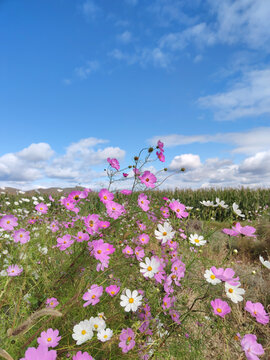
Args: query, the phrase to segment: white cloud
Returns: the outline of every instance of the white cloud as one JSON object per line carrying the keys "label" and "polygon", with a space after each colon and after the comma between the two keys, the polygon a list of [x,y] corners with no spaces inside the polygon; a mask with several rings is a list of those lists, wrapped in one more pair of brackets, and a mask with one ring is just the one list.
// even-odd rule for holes
{"label": "white cloud", "polygon": [[175,156],[169,166],[169,170],[174,171],[174,170],[178,170],[182,168],[185,168],[186,170],[195,169],[201,166],[201,163],[199,155],[189,154],[183,154],[181,155]]}
{"label": "white cloud", "polygon": [[98,61],[88,61],[85,66],[77,67],[75,70],[76,75],[82,79],[86,79],[90,76],[89,75],[95,72],[99,69],[100,65]]}
{"label": "white cloud", "polygon": [[100,6],[99,8],[93,0],[87,0],[82,4],[81,9],[84,15],[89,19],[94,19],[98,16],[101,11]]}
{"label": "white cloud", "polygon": [[194,143],[200,143],[202,144],[211,142],[215,143],[219,143],[230,144],[234,147],[231,151],[232,153],[247,154],[254,154],[261,151],[270,149],[270,127],[260,127],[249,130],[240,132],[223,133],[219,133],[212,135],[207,134],[199,135],[192,135],[190,136],[178,134],[164,135],[155,136],[147,141],[152,145],[156,145],[159,139],[163,141],[166,147],[171,147],[191,144]]}
{"label": "white cloud", "polygon": [[239,168],[239,172],[242,173],[247,173],[255,175],[259,175],[259,176],[268,174],[269,178],[270,176],[270,150],[268,151],[260,152],[255,154],[254,156],[246,158],[242,163]]}
{"label": "white cloud", "polygon": [[132,39],[132,35],[130,31],[125,31],[119,35],[117,36],[119,37],[117,37],[119,41],[125,44],[130,43]]}
{"label": "white cloud", "polygon": [[54,153],[49,144],[45,143],[39,143],[37,144],[33,143],[28,147],[17,153],[18,157],[27,161],[34,161],[32,162],[40,161],[44,161],[49,159]]}
{"label": "white cloud", "polygon": [[270,69],[266,69],[262,70],[255,70],[244,74],[243,78],[234,85],[233,88],[225,92],[220,93],[199,98],[198,103],[203,107],[212,109],[215,113],[215,118],[218,120],[232,120],[244,117],[255,116],[259,116],[265,114],[270,114]]}

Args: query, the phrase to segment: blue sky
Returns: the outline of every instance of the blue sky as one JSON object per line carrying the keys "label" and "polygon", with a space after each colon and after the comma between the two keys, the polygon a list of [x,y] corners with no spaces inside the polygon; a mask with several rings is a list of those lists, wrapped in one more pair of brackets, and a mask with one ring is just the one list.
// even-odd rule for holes
{"label": "blue sky", "polygon": [[[0,121],[1,125],[0,158],[0,186],[11,186],[22,188],[75,185],[79,183],[97,188],[105,183],[102,172],[108,156],[118,157],[122,165],[126,166],[139,149],[160,139],[165,143],[166,166],[173,170],[182,166],[187,167],[187,172],[170,180],[168,186],[188,187],[215,186],[268,186],[270,175],[270,69],[269,65],[270,45],[270,2],[263,0],[124,0],[27,0],[0,0]],[[157,170],[161,166],[155,162]]]}

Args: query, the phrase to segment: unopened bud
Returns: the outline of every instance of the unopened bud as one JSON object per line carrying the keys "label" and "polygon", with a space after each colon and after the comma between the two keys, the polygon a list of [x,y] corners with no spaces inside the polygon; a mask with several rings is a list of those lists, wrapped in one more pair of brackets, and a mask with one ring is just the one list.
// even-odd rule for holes
{"label": "unopened bud", "polygon": [[164,171],[167,171],[169,169],[165,168],[164,167]]}
{"label": "unopened bud", "polygon": [[130,166],[129,164],[128,168],[132,168],[131,164]]}
{"label": "unopened bud", "polygon": [[238,254],[238,250],[236,249],[235,249],[232,251],[236,254]]}
{"label": "unopened bud", "polygon": [[256,271],[254,269],[252,272],[252,275],[255,275],[256,273]]}
{"label": "unopened bud", "polygon": [[183,168],[181,168],[181,172],[184,172],[186,170],[183,166]]}
{"label": "unopened bud", "polygon": [[135,161],[138,161],[139,158],[136,156],[134,158]]}
{"label": "unopened bud", "polygon": [[150,147],[148,150],[149,153],[153,152],[154,148],[153,150],[153,147]]}

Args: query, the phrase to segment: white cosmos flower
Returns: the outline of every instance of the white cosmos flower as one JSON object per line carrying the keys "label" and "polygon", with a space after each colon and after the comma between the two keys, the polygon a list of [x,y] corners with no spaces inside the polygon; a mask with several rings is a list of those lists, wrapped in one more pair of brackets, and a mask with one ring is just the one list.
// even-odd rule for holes
{"label": "white cosmos flower", "polygon": [[214,205],[213,201],[207,200],[208,201],[202,200],[204,201],[200,201],[201,204],[208,207],[214,207],[218,205]]}
{"label": "white cosmos flower", "polygon": [[216,198],[216,202],[217,204],[215,205],[220,206],[223,208],[228,208],[229,205],[225,204],[225,201],[221,200],[221,202],[219,198]]}
{"label": "white cosmos flower", "polygon": [[91,324],[89,320],[86,320],[82,321],[78,324],[74,326],[73,331],[72,337],[76,342],[77,345],[80,345],[89,340],[93,337],[92,325]]}
{"label": "white cosmos flower", "polygon": [[270,261],[266,260],[264,260],[262,256],[259,256],[259,259],[262,264],[268,269],[270,269]]}
{"label": "white cosmos flower", "polygon": [[241,286],[240,282],[237,286],[233,286],[225,282],[225,288],[226,294],[230,299],[232,302],[237,303],[243,301],[243,297],[241,295],[245,294],[245,290],[243,288],[239,288],[240,284]]}
{"label": "white cosmos flower", "polygon": [[105,342],[111,339],[112,335],[113,335],[113,331],[111,329],[107,328],[106,330],[104,329],[102,330],[97,333],[97,337],[100,341]]}
{"label": "white cosmos flower", "polygon": [[160,264],[160,263],[156,258],[152,257],[151,260],[147,257],[145,259],[145,263],[141,262],[140,263],[140,268],[141,266],[140,272],[146,277],[152,278],[158,271]]}
{"label": "white cosmos flower", "polygon": [[242,214],[241,210],[240,210],[238,205],[235,203],[233,203],[232,207],[235,214],[237,214],[239,216],[244,218],[245,216],[246,215]]}
{"label": "white cosmos flower", "polygon": [[206,244],[206,239],[205,241],[203,236],[199,236],[198,234],[191,234],[189,238],[189,239],[192,245],[193,244],[197,246],[201,246]]}
{"label": "white cosmos flower", "polygon": [[156,238],[157,239],[162,241],[162,244],[164,244],[169,240],[173,239],[175,232],[169,222],[165,222],[163,225],[159,224],[158,225],[158,230],[155,230],[155,234]]}
{"label": "white cosmos flower", "polygon": [[90,320],[89,320],[92,327],[93,332],[94,331],[96,331],[100,332],[100,331],[105,329],[106,328],[106,324],[104,320],[100,317],[91,317]]}
{"label": "white cosmos flower", "polygon": [[138,297],[138,292],[137,290],[131,291],[130,289],[126,289],[126,295],[122,294],[120,297],[121,300],[120,305],[125,308],[123,309],[127,312],[131,311],[135,312],[142,303],[142,297],[140,294]]}
{"label": "white cosmos flower", "polygon": [[216,278],[216,277],[211,270],[206,270],[204,274],[204,276],[207,282],[212,283],[210,284],[215,285],[221,282],[222,281]]}

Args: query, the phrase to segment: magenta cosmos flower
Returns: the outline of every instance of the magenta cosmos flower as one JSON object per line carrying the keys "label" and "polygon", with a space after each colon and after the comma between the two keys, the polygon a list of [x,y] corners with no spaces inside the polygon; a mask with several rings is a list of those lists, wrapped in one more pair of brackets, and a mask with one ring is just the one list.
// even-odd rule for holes
{"label": "magenta cosmos flower", "polygon": [[114,194],[109,191],[106,189],[101,189],[98,195],[100,199],[100,201],[104,203],[105,204],[107,203],[105,202],[112,201],[114,198]]}
{"label": "magenta cosmos flower", "polygon": [[58,329],[54,330],[51,328],[50,328],[46,331],[41,332],[41,336],[37,339],[37,341],[39,345],[43,345],[49,348],[50,347],[54,348],[55,347],[58,345],[60,340],[61,340],[61,336],[57,336],[59,335],[59,333]]}
{"label": "magenta cosmos flower", "polygon": [[0,227],[1,227],[5,230],[6,230],[10,231],[14,229],[18,224],[17,220],[18,220],[15,216],[11,215],[4,215],[0,220]]}
{"label": "magenta cosmos flower", "polygon": [[231,312],[231,308],[230,307],[227,303],[228,302],[223,301],[220,299],[216,299],[212,301],[211,302],[211,306],[213,307],[214,313],[214,314],[219,316],[223,318],[225,317],[225,315]]}
{"label": "magenta cosmos flower", "polygon": [[131,190],[123,189],[125,190],[121,190],[120,193],[122,193],[124,195],[129,195],[133,192]]}
{"label": "magenta cosmos flower", "polygon": [[135,339],[134,341],[135,335],[135,334],[131,328],[126,328],[128,329],[123,329],[119,337],[120,343],[119,342],[119,347],[122,348],[122,352],[125,353],[126,353],[132,349],[135,345]]}
{"label": "magenta cosmos flower", "polygon": [[156,152],[156,154],[158,158],[161,162],[165,162],[165,157],[163,152],[161,150],[160,152]]}
{"label": "magenta cosmos flower", "polygon": [[83,353],[80,351],[75,354],[77,355],[74,355],[72,359],[75,360],[93,360],[93,357],[88,354],[90,353],[86,352]]}
{"label": "magenta cosmos flower", "polygon": [[158,140],[157,147],[157,149],[158,147],[160,151],[163,152],[164,152],[164,143],[160,140]]}
{"label": "magenta cosmos flower", "polygon": [[242,235],[250,237],[255,237],[257,236],[253,234],[256,230],[254,227],[250,226],[244,226],[243,228],[239,222],[231,229],[224,228],[222,231],[224,231],[222,232],[230,236],[237,236]]}
{"label": "magenta cosmos flower", "polygon": [[251,301],[247,301],[246,303],[245,310],[249,312],[252,316],[256,318],[257,322],[258,322],[265,325],[268,324],[269,320],[269,316],[266,312],[262,304],[258,302],[256,303],[252,303]]}
{"label": "magenta cosmos flower", "polygon": [[144,185],[149,188],[154,188],[156,183],[157,179],[154,174],[153,175],[150,171],[146,171],[141,175],[143,176],[139,176],[139,178]]}
{"label": "magenta cosmos flower", "polygon": [[234,278],[235,273],[233,269],[230,268],[226,268],[225,270],[222,268],[217,268],[213,266],[210,269],[212,272],[216,277],[216,278],[220,280],[228,283],[232,286],[236,286],[239,285],[239,277]]}
{"label": "magenta cosmos flower", "polygon": [[35,208],[37,211],[43,214],[46,214],[48,210],[48,206],[47,205],[43,203],[40,203],[36,205]]}
{"label": "magenta cosmos flower", "polygon": [[111,285],[107,287],[106,287],[105,291],[112,297],[116,296],[120,290],[120,287],[116,285]]}
{"label": "magenta cosmos flower", "polygon": [[30,239],[30,232],[25,230],[26,229],[22,229],[15,231],[13,235],[14,242],[17,243],[19,242],[23,244],[28,242]]}
{"label": "magenta cosmos flower", "polygon": [[146,195],[143,193],[141,193],[138,197],[138,204],[141,208],[144,211],[148,211],[149,209],[149,205],[150,201],[147,199],[147,195]]}
{"label": "magenta cosmos flower", "polygon": [[58,300],[56,298],[52,297],[53,298],[48,298],[46,301],[46,303],[47,307],[54,308],[59,304]]}
{"label": "magenta cosmos flower", "polygon": [[111,167],[117,170],[121,169],[120,168],[120,165],[117,159],[113,158],[107,158],[107,162],[111,165]]}
{"label": "magenta cosmos flower", "polygon": [[124,207],[120,204],[117,203],[113,201],[110,201],[106,202],[106,209],[108,216],[114,219],[116,219],[124,213],[125,211]]}
{"label": "magenta cosmos flower", "polygon": [[169,204],[170,209],[176,213],[177,218],[185,218],[190,214],[184,210],[186,209],[185,205],[184,205],[180,203],[176,200]]}
{"label": "magenta cosmos flower", "polygon": [[92,305],[93,305],[97,304],[100,300],[100,298],[103,293],[103,287],[96,284],[95,284],[91,286],[91,287],[83,296],[83,300],[84,300],[87,302],[83,304],[83,307],[85,307],[91,304]]}
{"label": "magenta cosmos flower", "polygon": [[23,269],[24,268],[20,268],[18,265],[14,264],[16,265],[11,265],[7,268],[7,272],[8,276],[18,276],[22,273]]}
{"label": "magenta cosmos flower", "polygon": [[264,354],[264,350],[261,344],[257,343],[257,339],[256,335],[250,334],[246,334],[241,341],[241,345],[244,352],[248,360],[259,360],[259,357],[256,355],[262,355]]}
{"label": "magenta cosmos flower", "polygon": [[54,350],[48,350],[48,347],[46,346],[40,346],[37,348],[31,347],[26,350],[25,357],[20,360],[56,360],[57,356],[57,352]]}
{"label": "magenta cosmos flower", "polygon": [[68,248],[73,244],[74,240],[72,238],[71,240],[71,235],[69,234],[64,235],[62,238],[57,238],[57,244],[56,246],[62,251],[66,250]]}

